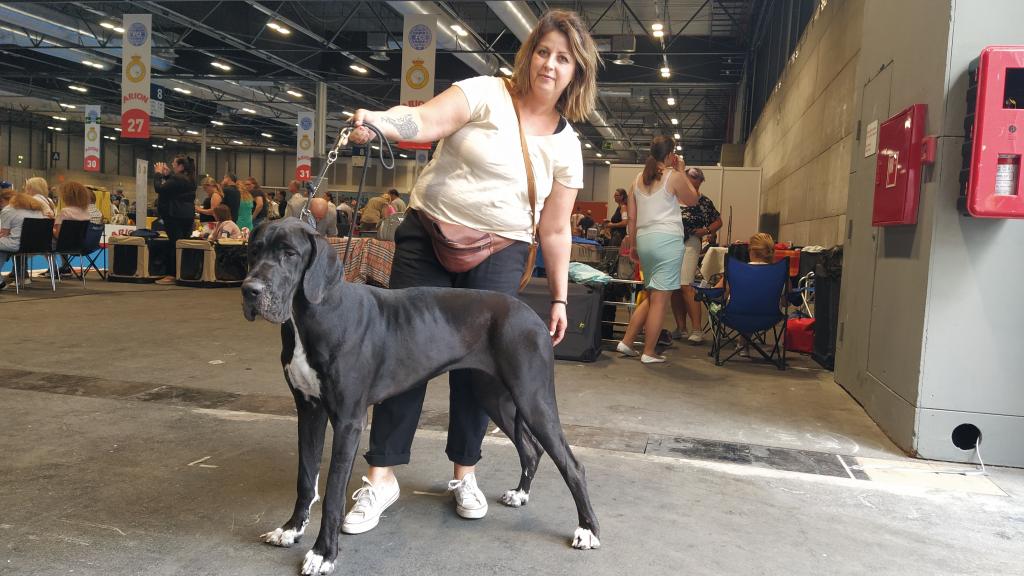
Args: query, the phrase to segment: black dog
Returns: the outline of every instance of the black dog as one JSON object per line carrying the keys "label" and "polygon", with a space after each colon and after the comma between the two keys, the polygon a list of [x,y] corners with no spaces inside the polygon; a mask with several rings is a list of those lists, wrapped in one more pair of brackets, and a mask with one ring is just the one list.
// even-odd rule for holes
{"label": "black dog", "polygon": [[[398,394],[427,379],[457,368],[477,369],[494,377],[474,391],[493,421],[516,444],[523,472],[517,489],[507,491],[499,500],[512,507],[528,503],[530,486],[542,451],[548,453],[565,479],[577,506],[579,521],[571,546],[580,549],[598,548],[598,524],[588,496],[583,466],[575,459],[561,429],[555,400],[553,351],[547,327],[534,311],[514,298],[496,292],[432,288],[390,290],[345,283],[337,254],[330,244],[298,219],[283,219],[259,226],[249,243],[250,271],[242,286],[244,316],[251,321],[258,315],[282,326],[282,365],[298,409],[299,461],[296,504],[291,518],[279,528],[260,537],[266,542],[287,547],[302,537],[312,504],[317,500],[317,484],[328,419],[335,430],[320,531],[302,566],[302,574],[327,574],[336,565],[339,527],[367,406]],[[384,362],[384,350],[395,347],[419,352],[396,362]]]}

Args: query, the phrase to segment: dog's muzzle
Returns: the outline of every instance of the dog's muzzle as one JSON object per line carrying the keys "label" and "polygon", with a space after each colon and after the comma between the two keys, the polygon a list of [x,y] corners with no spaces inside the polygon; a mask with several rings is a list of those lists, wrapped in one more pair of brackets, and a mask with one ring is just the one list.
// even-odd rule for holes
{"label": "dog's muzzle", "polygon": [[242,304],[244,317],[249,321],[254,321],[257,316],[261,316],[271,322],[280,323],[284,322],[287,318],[277,318],[281,315],[274,305],[274,299],[267,285],[263,280],[256,278],[247,278],[242,285],[243,300]]}

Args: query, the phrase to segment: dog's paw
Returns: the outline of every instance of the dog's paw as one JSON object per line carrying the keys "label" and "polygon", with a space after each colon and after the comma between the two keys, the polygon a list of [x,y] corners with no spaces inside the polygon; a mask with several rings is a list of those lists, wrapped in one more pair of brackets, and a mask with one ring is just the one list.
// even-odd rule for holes
{"label": "dog's paw", "polygon": [[334,562],[325,560],[324,557],[311,550],[306,554],[301,571],[301,575],[319,575],[328,574],[332,572],[334,568]]}
{"label": "dog's paw", "polygon": [[600,547],[600,542],[598,538],[591,530],[578,527],[575,532],[572,543],[572,547],[576,549],[583,550],[596,549]]}
{"label": "dog's paw", "polygon": [[283,547],[289,547],[300,540],[304,530],[286,529],[278,528],[273,531],[260,535],[260,540],[271,545]]}
{"label": "dog's paw", "polygon": [[500,502],[505,505],[511,507],[520,507],[527,504],[529,501],[529,493],[525,491],[513,489],[511,490],[507,490],[499,499]]}

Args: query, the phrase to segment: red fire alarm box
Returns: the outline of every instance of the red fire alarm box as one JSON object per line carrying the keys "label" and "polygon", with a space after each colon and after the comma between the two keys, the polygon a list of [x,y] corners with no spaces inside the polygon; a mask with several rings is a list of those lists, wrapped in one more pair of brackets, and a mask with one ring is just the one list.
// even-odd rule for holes
{"label": "red fire alarm box", "polygon": [[1024,146],[1021,133],[1024,128],[1024,46],[992,46],[983,50],[977,63],[973,65],[968,96],[967,139],[970,155],[965,168],[966,184],[961,201],[961,209],[971,216],[990,218],[1024,218],[1024,195],[1021,188],[1021,163]]}
{"label": "red fire alarm box", "polygon": [[922,162],[922,145],[924,138],[925,104],[915,104],[882,123],[878,132],[878,144],[872,225],[885,226],[915,224],[918,210]]}

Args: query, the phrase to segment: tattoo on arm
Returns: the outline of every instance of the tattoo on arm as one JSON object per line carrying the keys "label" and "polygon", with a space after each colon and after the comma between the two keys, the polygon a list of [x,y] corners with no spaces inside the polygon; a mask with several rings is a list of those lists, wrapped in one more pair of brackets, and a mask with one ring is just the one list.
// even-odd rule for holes
{"label": "tattoo on arm", "polygon": [[396,117],[386,117],[382,120],[395,128],[401,138],[408,139],[415,137],[419,132],[419,127],[413,119],[412,114],[406,114]]}

